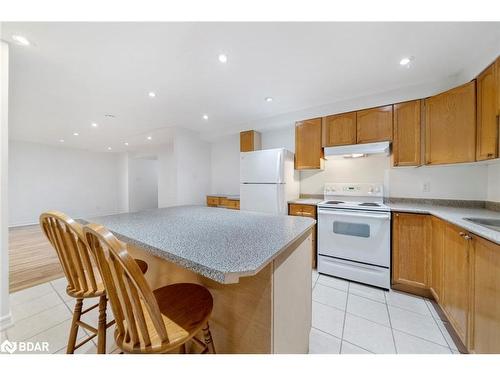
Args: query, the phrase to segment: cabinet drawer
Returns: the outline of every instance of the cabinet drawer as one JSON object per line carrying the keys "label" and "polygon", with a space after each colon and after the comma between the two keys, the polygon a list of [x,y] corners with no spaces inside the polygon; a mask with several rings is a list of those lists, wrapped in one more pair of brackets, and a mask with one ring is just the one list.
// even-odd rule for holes
{"label": "cabinet drawer", "polygon": [[315,219],[316,217],[316,206],[307,205],[299,204],[290,204],[289,207],[289,215],[296,216],[300,216],[309,217]]}
{"label": "cabinet drawer", "polygon": [[220,203],[220,199],[219,197],[207,196],[207,206],[218,206]]}
{"label": "cabinet drawer", "polygon": [[223,206],[226,208],[239,210],[240,208],[240,202],[241,201],[237,200],[224,199],[224,201]]}

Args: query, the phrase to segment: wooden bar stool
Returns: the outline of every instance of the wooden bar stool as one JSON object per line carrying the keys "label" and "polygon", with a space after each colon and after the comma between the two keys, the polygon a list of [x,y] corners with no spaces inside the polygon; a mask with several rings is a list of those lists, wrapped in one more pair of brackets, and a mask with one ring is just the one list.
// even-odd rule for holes
{"label": "wooden bar stool", "polygon": [[[114,320],[106,324],[106,312],[107,298],[102,279],[96,267],[84,237],[81,225],[63,213],[55,211],[51,211],[41,214],[40,219],[40,226],[51,244],[56,251],[68,283],[66,290],[67,294],[76,299],[66,353],[71,354],[77,349],[97,336],[97,354],[104,354],[106,349],[106,329],[114,323]],[[94,327],[80,320],[82,316],[95,308],[99,308],[98,326]],[[92,335],[81,342],[76,344],[79,326],[93,333]],[[98,303],[82,311],[84,298],[100,298]],[[145,272],[148,264],[139,260],[141,270]]]}
{"label": "wooden bar stool", "polygon": [[[208,323],[213,307],[213,300],[209,291],[203,286],[190,283],[171,284],[152,291],[136,263],[128,253],[124,244],[119,241],[103,226],[96,224],[88,224],[83,229],[86,240],[99,266],[116,321],[115,338],[116,343],[124,352],[133,353],[165,353],[180,349],[185,354],[187,342],[192,342],[199,347],[201,353],[216,353]],[[196,337],[199,333],[202,339]]]}

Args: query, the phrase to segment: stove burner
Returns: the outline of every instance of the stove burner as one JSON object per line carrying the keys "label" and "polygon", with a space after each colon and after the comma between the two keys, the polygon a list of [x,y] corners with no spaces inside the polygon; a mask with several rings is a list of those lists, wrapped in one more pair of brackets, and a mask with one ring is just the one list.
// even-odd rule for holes
{"label": "stove burner", "polygon": [[327,201],[323,203],[325,204],[341,204],[346,202],[333,200],[331,201]]}
{"label": "stove burner", "polygon": [[365,206],[376,207],[380,207],[380,204],[376,203],[367,202],[365,203],[360,203],[359,206]]}

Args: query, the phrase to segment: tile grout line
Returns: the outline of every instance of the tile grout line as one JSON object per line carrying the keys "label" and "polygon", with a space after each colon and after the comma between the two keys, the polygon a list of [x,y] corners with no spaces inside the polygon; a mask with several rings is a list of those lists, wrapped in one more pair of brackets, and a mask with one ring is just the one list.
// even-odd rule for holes
{"label": "tile grout line", "polygon": [[393,328],[392,330],[398,332],[402,333],[427,342],[441,347],[444,348],[451,349],[448,345],[446,340],[445,339],[446,345],[446,346],[424,338],[407,332],[402,330]]}
{"label": "tile grout line", "polygon": [[347,289],[347,293],[345,306],[344,315],[343,325],[341,335],[341,341],[339,350],[339,354],[343,353],[342,352],[342,349],[344,333],[346,321],[347,311],[347,307],[349,298],[350,282],[348,282]]}
{"label": "tile grout line", "polygon": [[[426,305],[431,314],[431,315],[441,334],[449,349],[452,353],[453,355],[453,348],[451,347],[442,330],[436,319],[432,313],[428,304],[426,302]],[[443,326],[445,322],[443,322],[440,318],[440,320],[443,324]],[[447,328],[445,327],[444,327],[445,329]]]}
{"label": "tile grout line", "polygon": [[358,348],[368,352],[368,353],[373,354],[377,354],[357,344],[354,344],[348,340],[342,340],[342,342],[345,341],[351,345],[352,345]]}
{"label": "tile grout line", "polygon": [[394,329],[392,326],[392,322],[391,315],[389,310],[389,306],[387,302],[387,293],[388,292],[384,291],[384,295],[385,303],[386,308],[389,319],[389,321],[391,332],[392,340],[393,338],[393,343],[396,354],[398,354],[398,349],[395,340],[394,333]]}

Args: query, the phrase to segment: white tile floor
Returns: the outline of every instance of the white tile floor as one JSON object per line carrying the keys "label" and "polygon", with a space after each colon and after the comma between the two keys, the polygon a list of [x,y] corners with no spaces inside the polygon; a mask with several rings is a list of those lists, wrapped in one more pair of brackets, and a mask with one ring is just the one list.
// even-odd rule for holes
{"label": "white tile floor", "polygon": [[457,349],[446,329],[447,322],[442,322],[433,304],[427,299],[395,291],[384,292],[380,289],[319,274],[312,271],[313,293],[312,329],[310,337],[310,354],[361,354],[374,353],[389,354],[393,353],[410,354],[447,354],[458,353]]}
{"label": "white tile floor", "polygon": [[[313,294],[312,328],[310,338],[310,353],[353,354],[386,353],[458,353],[457,349],[446,329],[447,322],[441,321],[431,301],[418,297],[394,291],[386,292],[378,289],[312,272]],[[65,353],[74,302],[65,292],[66,284],[64,278],[15,293],[10,296],[11,307],[15,325],[1,334],[2,341],[7,338],[13,341],[48,341],[50,353]],[[107,337],[107,353],[118,352],[113,339],[113,329],[109,329]],[[76,351],[80,353],[96,353],[96,343],[93,339]],[[84,320],[93,326],[97,326],[97,310],[93,310]],[[79,335],[81,340],[88,337],[88,333],[81,329]],[[111,309],[108,309],[108,321],[112,319]],[[98,301],[88,301],[87,307]]]}

